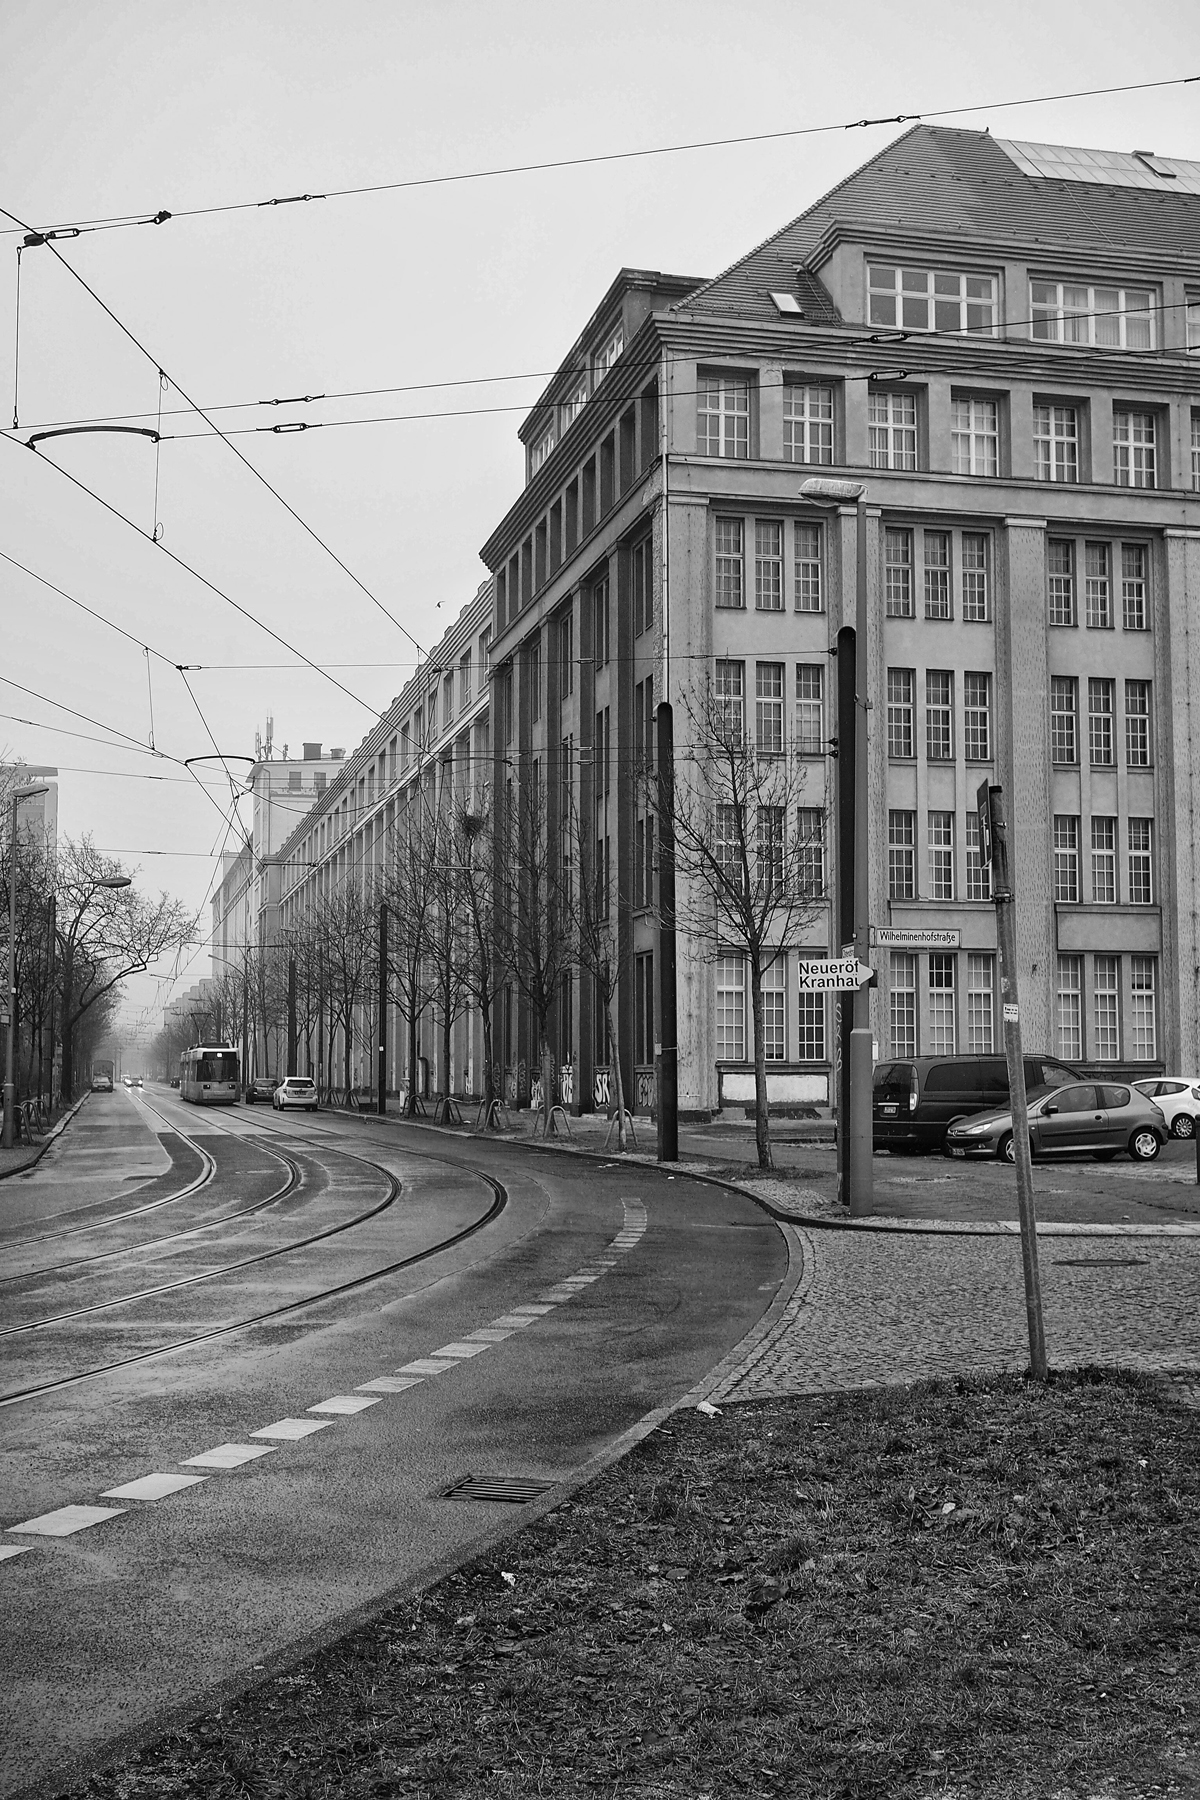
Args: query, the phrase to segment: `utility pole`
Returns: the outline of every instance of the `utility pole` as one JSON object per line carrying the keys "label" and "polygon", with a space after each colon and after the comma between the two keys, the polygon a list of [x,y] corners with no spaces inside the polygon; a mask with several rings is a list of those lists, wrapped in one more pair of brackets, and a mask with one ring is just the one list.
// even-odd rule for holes
{"label": "utility pole", "polygon": [[659,851],[659,989],[660,1041],[658,1047],[657,1159],[661,1161],[678,1161],[678,1042],[676,972],[676,908],[674,806],[673,711],[669,702],[663,701],[656,708]]}
{"label": "utility pole", "polygon": [[298,1045],[297,1008],[297,968],[295,955],[289,957],[288,970],[287,1015],[287,1058],[286,1075],[291,1076],[297,1075]]}
{"label": "utility pole", "polygon": [[981,859],[990,866],[997,927],[1004,1042],[1009,1085],[1025,1294],[1032,1374],[1036,1380],[1046,1380],[1048,1374],[1041,1303],[1028,1117],[1020,1023],[1015,935],[1014,900],[1011,885],[1007,833],[1001,802],[1002,788],[984,781],[976,791],[979,816]]}
{"label": "utility pole", "polygon": [[[386,903],[381,903],[379,917],[378,962],[377,1074],[377,1111],[379,1115],[386,1115],[386,1029],[388,950],[388,917]],[[449,1091],[449,1075],[447,1070],[447,1094]]]}

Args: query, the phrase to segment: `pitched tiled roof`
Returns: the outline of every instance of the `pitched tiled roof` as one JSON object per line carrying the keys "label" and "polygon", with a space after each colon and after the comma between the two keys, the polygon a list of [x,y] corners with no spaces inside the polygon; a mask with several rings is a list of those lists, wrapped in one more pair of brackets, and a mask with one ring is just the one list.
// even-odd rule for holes
{"label": "pitched tiled roof", "polygon": [[816,303],[810,316],[803,286],[819,288],[829,315],[834,316],[830,299],[811,274],[797,272],[834,219],[941,236],[980,236],[1054,245],[1113,246],[1127,251],[1177,255],[1181,262],[1200,263],[1200,196],[1182,192],[1033,177],[1025,173],[993,137],[983,133],[917,124],[780,231],[681,304],[682,309],[776,319],[771,291],[795,291],[807,316],[818,318]]}

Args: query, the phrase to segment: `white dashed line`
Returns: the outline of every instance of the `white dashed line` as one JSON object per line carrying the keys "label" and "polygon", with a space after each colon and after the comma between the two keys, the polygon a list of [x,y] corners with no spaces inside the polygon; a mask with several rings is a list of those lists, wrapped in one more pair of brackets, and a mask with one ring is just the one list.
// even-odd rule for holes
{"label": "white dashed line", "polygon": [[456,1341],[442,1347],[433,1353],[434,1357],[458,1360],[465,1360],[481,1353],[487,1346],[486,1342]]}
{"label": "white dashed line", "polygon": [[34,1546],[7,1546],[0,1546],[0,1561],[8,1560],[26,1553]]}
{"label": "white dashed line", "polygon": [[51,1537],[63,1537],[98,1524],[127,1510],[121,1507],[104,1508],[93,1506],[68,1505],[7,1529],[14,1532]]}
{"label": "white dashed line", "polygon": [[430,1376],[439,1374],[455,1367],[455,1363],[450,1360],[436,1361],[431,1356],[413,1360],[400,1367],[397,1372],[402,1375]]}
{"label": "white dashed line", "polygon": [[186,1475],[163,1473],[155,1473],[137,1479],[121,1486],[102,1491],[101,1498],[107,1498],[155,1501],[209,1479],[203,1475]]}
{"label": "white dashed line", "polygon": [[250,1434],[254,1437],[263,1437],[284,1440],[298,1440],[318,1431],[329,1427],[334,1421],[292,1418],[284,1418]]}
{"label": "white dashed line", "polygon": [[380,1376],[359,1385],[359,1392],[397,1393],[421,1384],[421,1377]]}
{"label": "white dashed line", "polygon": [[180,1464],[184,1467],[203,1467],[224,1470],[234,1469],[251,1460],[274,1453],[273,1446],[227,1443],[190,1458]]}
{"label": "white dashed line", "polygon": [[374,1405],[379,1404],[379,1397],[352,1395],[338,1395],[329,1398],[307,1409],[311,1413],[326,1413],[338,1415],[353,1415],[361,1412]]}
{"label": "white dashed line", "polygon": [[[510,1313],[498,1317],[492,1324],[498,1328],[505,1328],[507,1332],[534,1324],[537,1313],[531,1312],[522,1314]],[[539,1313],[549,1309],[538,1309]]]}

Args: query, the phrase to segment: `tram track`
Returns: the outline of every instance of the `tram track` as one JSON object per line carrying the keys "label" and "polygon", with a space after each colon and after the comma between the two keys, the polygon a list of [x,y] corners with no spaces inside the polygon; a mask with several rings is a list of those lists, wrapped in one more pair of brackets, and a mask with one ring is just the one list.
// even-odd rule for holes
{"label": "tram track", "polygon": [[[483,1182],[492,1192],[492,1204],[478,1219],[430,1245],[379,1268],[245,1317],[82,1370],[0,1394],[1,1409],[206,1343],[269,1322],[359,1290],[451,1249],[494,1221],[507,1205],[507,1190],[501,1182],[468,1164],[449,1158],[414,1152],[420,1159],[455,1167]],[[381,1202],[354,1218],[305,1238],[212,1271],[83,1308],[0,1330],[0,1337],[14,1337],[87,1316],[117,1305],[128,1304],[233,1273],[243,1268],[284,1256],[344,1233],[389,1209],[403,1191],[400,1179],[367,1156],[337,1147],[332,1153],[358,1163],[385,1177],[389,1188]],[[263,1135],[282,1136],[281,1130],[259,1127]],[[229,1132],[230,1137],[242,1137],[243,1133]]]}

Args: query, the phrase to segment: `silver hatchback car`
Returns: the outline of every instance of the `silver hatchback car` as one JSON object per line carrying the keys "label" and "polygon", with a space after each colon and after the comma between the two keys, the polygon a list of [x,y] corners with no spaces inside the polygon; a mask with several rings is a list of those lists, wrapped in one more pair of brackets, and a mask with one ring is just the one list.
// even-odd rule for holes
{"label": "silver hatchback car", "polygon": [[[1061,1086],[1030,1100],[1028,1107],[1030,1141],[1032,1154],[1089,1153],[1098,1161],[1108,1161],[1124,1150],[1137,1161],[1155,1160],[1168,1135],[1164,1114],[1134,1086],[1126,1083],[1081,1081]],[[945,1152],[950,1157],[993,1156],[1011,1162],[1015,1161],[1011,1112],[998,1110],[960,1117],[947,1128]]]}
{"label": "silver hatchback car", "polygon": [[318,1093],[312,1077],[288,1076],[276,1087],[272,1096],[272,1107],[277,1110],[297,1107],[312,1111],[318,1110]]}

